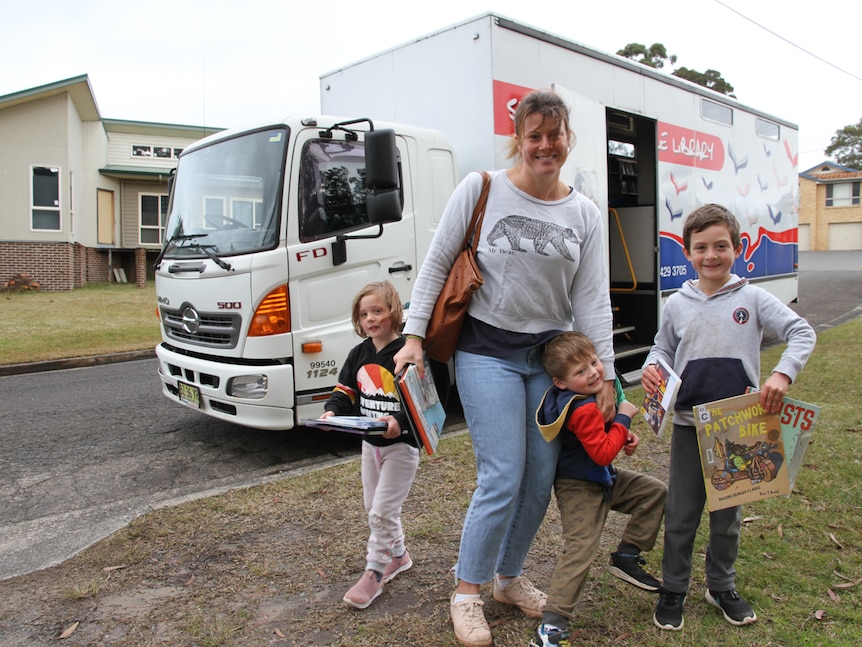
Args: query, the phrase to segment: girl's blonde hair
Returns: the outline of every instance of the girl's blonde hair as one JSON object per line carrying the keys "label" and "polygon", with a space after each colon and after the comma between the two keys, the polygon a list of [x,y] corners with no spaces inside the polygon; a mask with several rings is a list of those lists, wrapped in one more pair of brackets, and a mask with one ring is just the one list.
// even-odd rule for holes
{"label": "girl's blonde hair", "polygon": [[355,297],[352,306],[352,322],[354,330],[359,337],[364,338],[367,336],[362,328],[359,316],[360,303],[363,298],[369,295],[374,294],[378,296],[389,309],[392,328],[395,332],[400,332],[402,327],[403,307],[397,291],[393,285],[387,281],[381,282],[372,282],[363,287]]}

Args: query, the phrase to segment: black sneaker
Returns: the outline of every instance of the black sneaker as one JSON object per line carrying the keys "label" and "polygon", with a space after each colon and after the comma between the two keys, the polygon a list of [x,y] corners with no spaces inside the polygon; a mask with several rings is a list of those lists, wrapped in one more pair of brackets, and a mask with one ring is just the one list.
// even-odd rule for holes
{"label": "black sneaker", "polygon": [[757,616],[748,603],[743,600],[735,589],[728,591],[720,592],[709,590],[705,593],[705,598],[708,603],[722,610],[724,618],[730,623],[736,626],[740,626],[752,623],[757,620]]}
{"label": "black sneaker", "polygon": [[530,647],[572,647],[570,640],[570,633],[553,625],[547,624],[542,624],[537,628],[534,639],[530,643]]}
{"label": "black sneaker", "polygon": [[659,589],[659,597],[653,617],[654,624],[661,629],[667,630],[678,631],[682,629],[684,624],[683,613],[683,607],[686,597],[686,593],[676,593],[663,589]]}
{"label": "black sneaker", "polygon": [[639,555],[614,552],[610,554],[609,564],[606,570],[616,577],[641,589],[648,591],[657,591],[661,585],[660,581],[645,571],[641,566],[647,562]]}

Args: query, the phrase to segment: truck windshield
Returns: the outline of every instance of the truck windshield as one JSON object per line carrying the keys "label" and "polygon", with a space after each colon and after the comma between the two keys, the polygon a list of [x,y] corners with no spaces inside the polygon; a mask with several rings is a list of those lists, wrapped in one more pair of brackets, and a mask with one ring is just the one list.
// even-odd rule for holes
{"label": "truck windshield", "polygon": [[[286,128],[274,127],[223,140],[184,154],[180,158],[174,184],[166,236],[165,258],[191,258],[207,256],[212,252],[220,256],[244,254],[274,247],[278,243],[283,170],[288,132]],[[189,240],[200,236],[201,245],[175,244],[181,239]],[[200,248],[205,242],[206,250]]]}

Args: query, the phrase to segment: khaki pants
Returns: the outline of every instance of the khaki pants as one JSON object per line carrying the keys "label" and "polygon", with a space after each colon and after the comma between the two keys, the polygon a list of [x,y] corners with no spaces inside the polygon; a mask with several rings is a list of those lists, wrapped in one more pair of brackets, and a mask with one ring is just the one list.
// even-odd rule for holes
{"label": "khaki pants", "polygon": [[630,515],[620,541],[636,546],[644,552],[654,547],[660,529],[667,493],[667,485],[653,477],[617,467],[617,477],[609,502],[603,498],[601,484],[573,479],[557,479],[554,486],[562,523],[564,543],[563,552],[558,558],[548,595],[545,610],[573,619],[576,605],[582,593],[590,567],[597,553],[602,532],[610,510]]}

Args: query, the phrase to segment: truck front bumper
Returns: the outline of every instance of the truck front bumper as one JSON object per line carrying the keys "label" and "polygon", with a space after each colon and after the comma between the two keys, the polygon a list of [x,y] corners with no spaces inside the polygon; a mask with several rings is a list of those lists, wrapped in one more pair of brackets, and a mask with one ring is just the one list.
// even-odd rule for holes
{"label": "truck front bumper", "polygon": [[294,375],[293,366],[288,364],[253,366],[225,363],[193,357],[178,353],[161,344],[156,349],[163,394],[168,398],[213,417],[249,427],[266,430],[289,430],[295,426]]}

